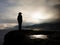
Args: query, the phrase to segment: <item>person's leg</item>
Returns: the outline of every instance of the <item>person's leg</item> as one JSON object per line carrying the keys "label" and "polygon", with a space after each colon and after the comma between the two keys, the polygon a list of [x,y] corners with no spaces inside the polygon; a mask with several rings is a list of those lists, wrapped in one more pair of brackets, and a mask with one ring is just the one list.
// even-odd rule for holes
{"label": "person's leg", "polygon": [[19,25],[19,30],[21,30],[22,26],[21,27],[21,22]]}

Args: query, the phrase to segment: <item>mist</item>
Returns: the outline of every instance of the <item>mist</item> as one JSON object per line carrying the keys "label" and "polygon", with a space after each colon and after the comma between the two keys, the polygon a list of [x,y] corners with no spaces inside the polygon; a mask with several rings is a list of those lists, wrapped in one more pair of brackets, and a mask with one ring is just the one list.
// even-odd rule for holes
{"label": "mist", "polygon": [[[38,24],[38,23],[51,22],[51,21],[54,21],[60,18],[59,14],[60,13],[59,10],[60,8],[56,7],[56,5],[59,5],[60,6],[60,0],[0,0],[0,23],[17,23],[17,15],[18,15],[18,12],[22,12],[23,13],[22,16],[23,16],[23,23],[29,23],[31,25],[31,24]],[[33,14],[35,14],[36,12],[39,12],[40,14],[42,14],[42,17],[44,17],[44,19],[40,17],[41,18],[35,19],[31,17],[34,17],[34,15]],[[33,16],[32,15],[33,15]],[[41,16],[41,15],[40,16]]]}

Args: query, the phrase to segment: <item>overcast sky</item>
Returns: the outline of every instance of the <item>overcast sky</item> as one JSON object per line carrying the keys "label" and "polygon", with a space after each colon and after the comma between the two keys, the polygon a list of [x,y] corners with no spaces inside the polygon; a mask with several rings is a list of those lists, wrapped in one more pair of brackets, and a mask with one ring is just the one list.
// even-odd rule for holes
{"label": "overcast sky", "polygon": [[[22,12],[23,14],[22,15],[23,15],[23,21],[24,23],[40,23],[40,22],[45,22],[49,20],[51,20],[57,18],[57,16],[56,17],[54,17],[57,14],[58,11],[55,8],[52,7],[56,4],[59,4],[60,3],[59,0],[0,0],[0,23],[17,23],[16,17],[17,18],[18,12]],[[39,12],[41,14],[39,19],[36,19],[32,17],[35,15],[36,11],[38,15]],[[41,17],[48,17],[46,19],[45,18],[41,18]],[[41,16],[41,15],[43,15],[43,16]],[[34,15],[32,16],[32,15]],[[48,13],[47,12],[48,12]],[[55,13],[56,12],[56,13]],[[45,16],[44,15],[45,15]],[[53,17],[54,17],[54,18]]]}

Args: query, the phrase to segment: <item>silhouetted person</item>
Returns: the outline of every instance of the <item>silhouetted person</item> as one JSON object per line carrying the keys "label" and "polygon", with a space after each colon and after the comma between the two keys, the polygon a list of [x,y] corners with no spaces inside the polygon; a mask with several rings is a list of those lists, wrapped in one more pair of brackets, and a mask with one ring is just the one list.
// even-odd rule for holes
{"label": "silhouetted person", "polygon": [[17,21],[18,19],[19,30],[21,30],[22,26],[22,13],[20,11],[18,14]]}

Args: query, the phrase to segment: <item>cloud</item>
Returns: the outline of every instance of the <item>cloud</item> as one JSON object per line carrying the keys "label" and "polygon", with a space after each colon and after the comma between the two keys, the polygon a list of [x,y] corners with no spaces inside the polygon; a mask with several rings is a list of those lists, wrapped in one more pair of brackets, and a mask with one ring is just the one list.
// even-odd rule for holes
{"label": "cloud", "polygon": [[[27,18],[28,19],[30,20],[31,16],[30,15],[36,11],[41,9],[45,9],[46,7],[47,10],[50,10],[50,12],[54,12],[51,10],[55,10],[53,7],[53,5],[58,4],[59,4],[59,0],[58,1],[56,0],[47,0],[49,1],[45,0],[0,0],[0,23],[14,23],[15,22],[16,23],[17,22],[16,19],[19,11],[23,12],[23,18],[24,22],[28,22]],[[34,22],[28,21],[32,23]],[[44,8],[42,8],[43,6]],[[47,9],[48,7],[49,9]],[[56,11],[56,12],[57,12],[58,11]]]}

